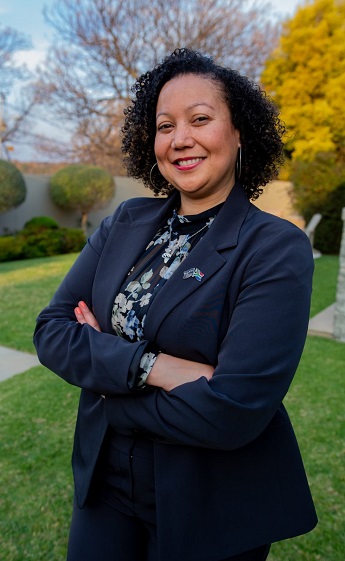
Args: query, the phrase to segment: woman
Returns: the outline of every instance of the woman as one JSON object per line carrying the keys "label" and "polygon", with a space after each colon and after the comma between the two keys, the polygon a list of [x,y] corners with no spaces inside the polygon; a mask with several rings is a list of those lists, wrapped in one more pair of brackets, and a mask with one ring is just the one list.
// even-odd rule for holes
{"label": "woman", "polygon": [[73,451],[75,498],[67,560],[174,561],[261,561],[267,558],[271,542],[308,532],[316,525],[316,516],[294,433],[282,401],[294,376],[304,345],[308,322],[313,264],[310,244],[303,232],[290,223],[262,212],[249,202],[261,193],[261,187],[276,176],[283,152],[281,137],[284,131],[275,108],[256,85],[238,73],[215,65],[209,57],[181,48],[135,82],[135,98],[124,114],[123,145],[128,172],[165,197],[133,199],[122,204],[95,232],[45,310],[40,313],[34,338],[40,361],[64,379],[82,388]]}

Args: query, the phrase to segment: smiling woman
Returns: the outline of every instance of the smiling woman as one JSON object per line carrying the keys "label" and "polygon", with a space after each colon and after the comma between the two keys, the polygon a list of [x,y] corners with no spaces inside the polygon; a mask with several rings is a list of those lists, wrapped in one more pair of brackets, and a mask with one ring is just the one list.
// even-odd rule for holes
{"label": "smiling woman", "polygon": [[282,402],[295,373],[303,348],[308,326],[313,260],[310,242],[304,233],[292,224],[261,211],[250,202],[277,173],[283,155],[282,132],[277,110],[257,86],[234,70],[218,66],[208,57],[188,49],[178,49],[135,82],[135,97],[127,109],[123,131],[123,149],[129,173],[145,182],[161,198],[138,198],[124,202],[93,235],[51,301],[39,315],[34,339],[40,361],[68,382],[82,388],[73,455],[75,498],[67,561],[177,561],[265,561],[272,542],[310,531],[316,524],[316,516],[294,432]]}
{"label": "smiling woman", "polygon": [[175,78],[165,84],[160,93],[157,105],[157,130],[154,148],[159,170],[168,182],[180,192],[181,199],[180,214],[195,214],[217,205],[225,200],[235,183],[235,165],[240,144],[240,132],[233,127],[228,105],[213,80],[200,75],[186,74]]}
{"label": "smiling woman", "polygon": [[[169,194],[178,186],[173,182],[184,177],[187,182],[189,177],[196,177],[196,173],[208,175],[217,173],[217,178],[211,180],[223,191],[223,201],[233,185],[235,177],[234,168],[237,161],[242,183],[249,199],[255,199],[261,194],[263,186],[276,177],[283,159],[283,144],[281,139],[284,132],[284,125],[279,121],[277,108],[267,99],[256,85],[236,71],[209,64],[207,58],[193,58],[184,50],[185,57],[171,56],[164,65],[158,65],[152,72],[148,72],[135,84],[136,101],[125,110],[126,117],[123,129],[123,150],[125,154],[125,161],[129,174],[139,179],[157,194]],[[199,158],[199,162],[192,165],[192,170],[180,169],[178,164],[195,157]],[[195,170],[195,174],[184,173]],[[167,153],[168,143],[171,147]],[[212,166],[214,161],[217,169]]]}

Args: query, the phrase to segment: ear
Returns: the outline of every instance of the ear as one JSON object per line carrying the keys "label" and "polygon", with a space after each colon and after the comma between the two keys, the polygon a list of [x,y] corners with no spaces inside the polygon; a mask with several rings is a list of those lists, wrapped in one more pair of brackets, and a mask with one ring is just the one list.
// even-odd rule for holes
{"label": "ear", "polygon": [[235,129],[236,136],[238,144],[238,148],[241,148],[241,135],[239,130],[237,129]]}

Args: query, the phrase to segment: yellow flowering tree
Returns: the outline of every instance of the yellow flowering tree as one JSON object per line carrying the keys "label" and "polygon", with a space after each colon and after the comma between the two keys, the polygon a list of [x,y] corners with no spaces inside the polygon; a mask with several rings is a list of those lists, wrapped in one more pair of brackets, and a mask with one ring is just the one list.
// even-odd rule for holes
{"label": "yellow flowering tree", "polygon": [[294,17],[284,23],[279,45],[267,61],[261,80],[264,87],[280,108],[284,120],[288,128],[286,139],[286,148],[292,159],[311,163],[319,153],[334,153],[337,161],[345,162],[345,105],[344,101],[345,83],[345,0],[314,0],[305,4],[296,11]]}

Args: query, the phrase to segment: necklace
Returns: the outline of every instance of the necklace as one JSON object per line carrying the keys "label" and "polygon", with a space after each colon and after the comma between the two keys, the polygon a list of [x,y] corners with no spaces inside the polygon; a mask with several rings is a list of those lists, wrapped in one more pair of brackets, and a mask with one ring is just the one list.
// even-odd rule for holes
{"label": "necklace", "polygon": [[162,255],[165,265],[174,253],[180,251],[180,253],[185,254],[187,249],[185,247],[189,240],[208,227],[210,223],[207,223],[195,233],[191,235],[188,234],[179,236],[179,239],[172,240],[172,224],[170,224],[169,240],[168,245]]}

